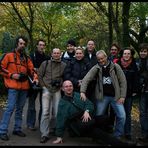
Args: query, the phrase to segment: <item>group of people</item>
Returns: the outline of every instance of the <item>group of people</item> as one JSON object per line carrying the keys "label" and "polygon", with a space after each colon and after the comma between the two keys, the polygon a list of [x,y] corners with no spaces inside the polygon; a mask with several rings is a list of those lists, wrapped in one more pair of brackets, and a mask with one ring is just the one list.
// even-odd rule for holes
{"label": "group of people", "polygon": [[[0,74],[3,75],[5,85],[8,89],[8,98],[7,105],[0,123],[0,139],[5,140],[9,140],[8,131],[9,122],[12,114],[15,108],[15,122],[13,134],[23,137],[27,136],[22,130],[22,116],[23,108],[28,97],[27,124],[27,128],[35,132],[36,114],[35,102],[38,95],[39,95],[40,110],[39,112],[38,119],[41,135],[40,143],[44,143],[48,141],[52,132],[58,138],[52,142],[55,143],[63,143],[64,130],[68,129],[71,136],[86,136],[101,140],[110,145],[126,145],[122,140],[123,137],[129,140],[132,140],[131,122],[131,114],[133,98],[137,95],[139,95],[140,105],[140,113],[141,135],[140,140],[146,142],[148,139],[148,130],[147,125],[148,119],[147,104],[148,82],[148,44],[144,43],[139,46],[139,56],[138,60],[134,58],[135,51],[130,46],[122,49],[115,43],[111,46],[109,55],[108,56],[104,50],[95,50],[95,41],[91,40],[87,41],[87,46],[85,50],[81,47],[77,47],[74,40],[69,40],[67,43],[67,50],[63,52],[58,48],[54,48],[51,52],[51,55],[46,55],[45,50],[46,42],[41,39],[37,41],[35,52],[28,57],[24,51],[27,44],[27,39],[20,35],[16,40],[16,45],[14,50],[10,53],[5,54],[1,60],[0,69]],[[32,79],[32,83],[40,85],[41,89],[37,90],[30,87],[28,76]],[[78,117],[83,121],[78,122]],[[109,131],[112,131],[111,136]]]}

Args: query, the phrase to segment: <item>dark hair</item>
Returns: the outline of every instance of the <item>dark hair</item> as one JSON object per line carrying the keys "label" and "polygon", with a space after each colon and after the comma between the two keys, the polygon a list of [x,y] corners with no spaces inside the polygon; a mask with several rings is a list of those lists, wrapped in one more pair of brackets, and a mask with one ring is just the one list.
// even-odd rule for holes
{"label": "dark hair", "polygon": [[71,45],[76,46],[76,44],[74,40],[71,39],[67,41],[67,45],[70,44]]}
{"label": "dark hair", "polygon": [[119,54],[121,58],[123,55],[124,50],[130,50],[131,52],[131,56],[133,57],[135,53],[134,49],[131,47],[124,47],[120,52]]}
{"label": "dark hair", "polygon": [[36,45],[38,45],[40,41],[44,42],[46,46],[46,41],[43,39],[38,39],[36,43]]}
{"label": "dark hair", "polygon": [[15,41],[15,49],[18,45],[19,39],[23,39],[21,40],[25,41],[25,42],[27,46],[28,41],[27,37],[20,35],[22,36],[18,36]]}
{"label": "dark hair", "polygon": [[118,44],[117,43],[113,43],[110,48],[111,50],[112,46],[115,46],[118,50],[119,53],[120,49],[120,48]]}
{"label": "dark hair", "polygon": [[142,43],[139,45],[139,49],[142,50],[146,49],[148,52],[148,43]]}

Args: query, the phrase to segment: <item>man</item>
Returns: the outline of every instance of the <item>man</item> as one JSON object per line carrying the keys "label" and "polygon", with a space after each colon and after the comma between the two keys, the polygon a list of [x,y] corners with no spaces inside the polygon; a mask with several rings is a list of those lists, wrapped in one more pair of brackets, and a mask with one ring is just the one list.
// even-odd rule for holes
{"label": "man", "polygon": [[139,106],[140,116],[141,134],[141,137],[139,137],[139,140],[145,143],[148,143],[148,43],[143,43],[139,45],[139,50],[140,48],[139,55],[140,57],[138,62],[139,72],[139,77],[140,81],[139,85],[140,91],[139,89],[140,95],[140,102]]}
{"label": "man", "polygon": [[[101,118],[99,117],[98,116],[99,122],[93,118],[94,108],[94,104],[88,99],[87,99],[84,101],[80,99],[80,94],[76,92],[72,91],[74,90],[72,82],[68,80],[67,80],[63,82],[62,89],[64,93],[64,95],[60,100],[58,108],[57,120],[56,127],[56,136],[57,136],[56,140],[53,141],[53,144],[63,143],[64,132],[67,127],[72,134],[73,131],[73,135],[75,132],[75,136],[89,137],[98,139],[102,140],[105,144],[110,145],[118,146],[129,145],[133,145],[136,143],[125,143],[108,134],[102,130],[101,130],[99,125],[98,124],[100,121],[101,123]],[[106,124],[106,122],[104,122],[108,120],[103,120],[105,121],[100,124]],[[77,118],[79,118],[81,122],[77,122]],[[79,112],[81,116],[80,117],[76,116],[79,115]]]}
{"label": "man", "polygon": [[68,63],[69,62],[74,58],[75,54],[75,50],[76,44],[74,40],[71,39],[67,41],[67,48],[66,46],[67,50],[63,53],[61,58],[63,62]]}
{"label": "man", "polygon": [[[29,91],[28,95],[29,99],[28,97],[28,102],[27,119],[27,128],[32,131],[35,131],[36,130],[35,125],[36,119],[36,115],[35,102],[38,94],[39,92],[39,98],[40,108],[38,117],[39,123],[40,126],[41,113],[42,109],[42,100],[41,102],[42,96],[42,89],[36,90],[31,88]],[[48,60],[49,58],[49,57],[45,55],[45,50],[44,52],[46,44],[44,40],[43,39],[39,39],[37,42],[36,48],[35,52],[30,55],[32,61],[34,66],[35,70],[38,71],[38,69],[43,61]]]}
{"label": "man", "polygon": [[1,72],[0,72],[3,76],[5,85],[8,90],[8,98],[6,108],[3,114],[3,116],[0,125],[0,139],[5,140],[9,140],[9,138],[7,134],[8,132],[8,128],[10,119],[13,112],[15,109],[15,122],[13,132],[13,134],[21,137],[25,137],[26,135],[22,131],[22,114],[24,105],[25,105],[27,93],[30,86],[29,84],[28,77],[29,76],[33,77],[33,82],[38,83],[37,74],[35,73],[33,64],[31,60],[25,53],[25,48],[27,45],[27,39],[23,36],[19,36],[16,40],[16,46],[13,52],[9,53],[6,54],[3,58],[1,62]]}
{"label": "man", "polygon": [[126,91],[127,85],[125,76],[120,66],[111,62],[107,59],[107,55],[103,50],[99,50],[96,54],[98,62],[87,74],[83,79],[82,82],[80,90],[81,94],[81,98],[84,100],[86,99],[86,95],[85,95],[89,82],[95,77],[97,77],[95,91],[95,95],[96,115],[103,115],[107,112],[106,111],[108,104],[112,104],[111,105],[115,111],[116,117],[116,122],[114,134],[115,137],[120,138],[123,136],[124,132],[125,116],[125,112],[123,104],[126,96]]}
{"label": "man", "polygon": [[[39,69],[38,73],[40,85],[41,85],[43,89],[42,100],[42,111],[41,120],[40,124],[41,138],[40,142],[43,143],[47,142],[49,138],[49,133],[50,131],[55,129],[55,125],[56,119],[57,111],[59,100],[61,97],[61,92],[60,88],[63,80],[63,73],[66,65],[65,63],[61,61],[61,50],[58,48],[54,48],[52,51],[51,56],[51,60],[45,61],[42,63]],[[51,126],[52,128],[52,129],[50,128]],[[52,121],[51,119],[52,116]]]}
{"label": "man", "polygon": [[[97,65],[96,51],[95,47],[96,49],[95,42],[93,40],[89,40],[87,43],[87,46],[85,50],[84,57],[85,62],[89,65],[89,67],[88,72],[96,63]],[[95,98],[94,97],[94,93],[95,83],[96,79],[94,78],[89,84],[89,85],[87,89],[86,93],[87,99],[88,97],[91,101],[95,101],[91,99]]]}

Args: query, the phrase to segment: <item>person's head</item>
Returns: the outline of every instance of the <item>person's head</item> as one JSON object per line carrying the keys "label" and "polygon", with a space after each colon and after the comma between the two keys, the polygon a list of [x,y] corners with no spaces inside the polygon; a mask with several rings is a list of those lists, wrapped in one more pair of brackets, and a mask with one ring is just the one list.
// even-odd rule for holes
{"label": "person's head", "polygon": [[95,42],[93,40],[89,40],[87,43],[87,51],[91,53],[95,50]]}
{"label": "person's head", "polygon": [[16,39],[15,46],[16,50],[20,52],[23,52],[24,51],[26,46],[27,46],[28,40],[25,36],[18,36]]}
{"label": "person's head", "polygon": [[69,53],[73,53],[75,50],[76,45],[75,41],[71,39],[72,40],[68,40],[67,43],[67,50]]}
{"label": "person's head", "polygon": [[140,58],[142,58],[143,59],[148,57],[148,43],[143,43],[139,45],[139,54]]}
{"label": "person's head", "polygon": [[121,57],[122,57],[124,61],[128,61],[132,59],[134,56],[135,52],[133,48],[129,47],[125,47],[122,51],[121,49]]}
{"label": "person's head", "polygon": [[44,52],[44,48],[45,50],[46,43],[43,39],[39,39],[37,42],[36,47],[37,47],[37,51],[41,54],[45,53]]}
{"label": "person's head", "polygon": [[84,52],[82,48],[81,47],[77,47],[75,51],[75,58],[78,60],[82,60],[84,57]]}
{"label": "person's head", "polygon": [[110,51],[110,55],[113,56],[117,56],[120,50],[120,47],[115,43],[114,42],[111,46]]}
{"label": "person's head", "polygon": [[61,56],[61,50],[58,48],[54,48],[52,51],[51,55],[54,60],[60,60]]}
{"label": "person's head", "polygon": [[65,95],[70,96],[72,96],[74,88],[73,89],[73,85],[71,81],[69,80],[67,80],[63,82],[62,87],[62,91],[63,91]]}
{"label": "person's head", "polygon": [[100,50],[96,52],[96,55],[99,65],[103,66],[107,64],[108,62],[107,57],[108,59],[106,52],[104,50]]}

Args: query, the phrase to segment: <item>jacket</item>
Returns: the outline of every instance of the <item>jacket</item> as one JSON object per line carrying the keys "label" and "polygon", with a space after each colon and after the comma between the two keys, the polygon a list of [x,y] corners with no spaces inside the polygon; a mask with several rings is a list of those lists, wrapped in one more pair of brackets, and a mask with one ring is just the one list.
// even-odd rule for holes
{"label": "jacket", "polygon": [[25,55],[24,54],[21,60],[20,53],[16,51],[15,51],[5,54],[5,55],[1,61],[0,67],[1,67],[0,73],[4,78],[4,83],[7,89],[8,88],[20,90],[28,90],[30,87],[29,80],[26,78],[26,80],[25,81],[21,81],[17,80],[11,78],[12,74],[16,74],[15,73],[19,74],[21,73],[27,76],[29,75],[30,76],[34,78],[32,79],[38,79],[38,77],[34,70],[34,67],[32,62],[29,56]]}
{"label": "jacket", "polygon": [[[118,100],[120,98],[124,98],[126,97],[127,85],[126,78],[123,71],[122,71],[121,67],[117,64],[115,64],[111,62],[110,67],[110,75],[112,79],[113,86],[115,91],[115,100]],[[95,98],[98,99],[103,99],[103,90],[102,73],[102,68],[98,65],[100,64],[96,64],[96,65],[92,67],[92,68],[86,75],[83,79],[82,82],[80,89],[80,92],[86,93],[87,88],[88,84],[94,79],[95,76],[97,79],[95,89]],[[116,71],[115,69],[116,67]]]}
{"label": "jacket", "polygon": [[73,105],[70,101],[66,100],[65,96],[63,96],[63,98],[61,98],[59,102],[58,109],[56,124],[56,136],[61,137],[63,137],[65,128],[66,128],[66,123],[69,118],[80,111],[79,110],[76,106],[80,108],[85,111],[85,110],[89,110],[89,111],[92,115],[94,111],[94,106],[92,102],[91,101],[87,99],[86,101],[81,100],[80,98],[80,94],[76,92],[74,92],[73,95],[72,101],[77,105]]}

